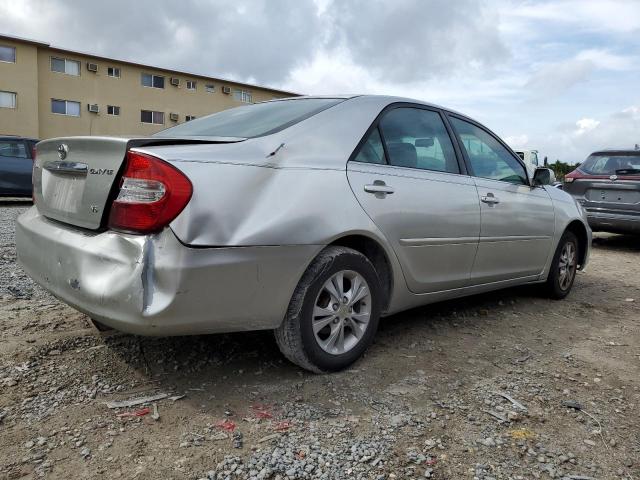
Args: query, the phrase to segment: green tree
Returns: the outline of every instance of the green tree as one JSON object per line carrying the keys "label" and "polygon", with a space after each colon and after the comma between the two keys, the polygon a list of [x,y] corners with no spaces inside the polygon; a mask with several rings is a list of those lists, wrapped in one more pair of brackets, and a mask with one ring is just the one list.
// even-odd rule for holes
{"label": "green tree", "polygon": [[549,168],[553,170],[558,180],[562,180],[567,173],[569,173],[579,166],[581,164],[568,164],[557,159],[555,163],[549,164]]}

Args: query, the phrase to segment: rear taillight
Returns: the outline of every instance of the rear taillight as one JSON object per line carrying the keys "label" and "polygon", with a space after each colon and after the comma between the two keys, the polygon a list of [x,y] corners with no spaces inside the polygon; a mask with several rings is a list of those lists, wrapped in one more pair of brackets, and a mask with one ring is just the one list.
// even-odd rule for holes
{"label": "rear taillight", "polygon": [[160,230],[169,224],[187,205],[192,195],[192,185],[188,178],[180,171],[168,163],[152,156],[136,152],[127,152],[125,169],[120,182],[120,190],[111,207],[108,226],[113,229],[136,233],[148,233]]}
{"label": "rear taillight", "polygon": [[578,169],[576,169],[571,172],[565,175],[564,180],[565,183],[569,183],[573,182],[576,178],[580,178],[584,176]]}

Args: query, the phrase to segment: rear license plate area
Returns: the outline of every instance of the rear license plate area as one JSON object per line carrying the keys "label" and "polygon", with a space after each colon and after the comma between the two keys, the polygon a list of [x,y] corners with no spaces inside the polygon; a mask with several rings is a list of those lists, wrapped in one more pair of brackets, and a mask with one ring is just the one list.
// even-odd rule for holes
{"label": "rear license plate area", "polygon": [[41,182],[42,184],[42,197],[48,208],[59,212],[70,213],[77,213],[81,207],[85,189],[86,177],[82,176],[75,176],[53,173],[43,169]]}
{"label": "rear license plate area", "polygon": [[634,204],[640,202],[640,191],[609,189],[596,189],[589,189],[585,196],[589,201],[596,202],[630,204]]}

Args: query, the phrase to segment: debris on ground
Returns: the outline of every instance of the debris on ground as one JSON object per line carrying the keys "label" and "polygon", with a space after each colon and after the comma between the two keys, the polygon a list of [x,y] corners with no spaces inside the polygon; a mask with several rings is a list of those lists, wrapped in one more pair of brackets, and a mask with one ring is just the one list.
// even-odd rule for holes
{"label": "debris on ground", "polygon": [[233,421],[226,419],[227,420],[222,420],[217,423],[216,425],[217,427],[230,432],[234,431],[236,427],[236,425]]}
{"label": "debris on ground", "polygon": [[130,412],[124,412],[116,415],[116,417],[120,418],[131,417],[141,417],[146,415],[150,413],[152,411],[148,408],[144,408],[142,409],[137,410]]}
{"label": "debris on ground", "polygon": [[151,403],[155,401],[167,398],[169,395],[165,393],[158,394],[142,397],[128,400],[120,401],[113,401],[105,402],[105,404],[109,409],[122,408],[127,408],[139,405]]}

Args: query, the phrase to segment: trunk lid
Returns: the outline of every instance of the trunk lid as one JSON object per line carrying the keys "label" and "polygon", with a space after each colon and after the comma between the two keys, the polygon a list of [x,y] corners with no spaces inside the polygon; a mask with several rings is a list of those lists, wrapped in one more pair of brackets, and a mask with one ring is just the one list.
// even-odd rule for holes
{"label": "trunk lid", "polygon": [[37,144],[37,157],[34,163],[33,178],[33,190],[34,202],[40,213],[49,218],[72,225],[88,229],[95,230],[105,227],[112,201],[116,196],[127,150],[131,148],[160,145],[174,145],[192,143],[227,143],[239,141],[243,139],[206,139],[99,137],[70,137],[46,140]]}

